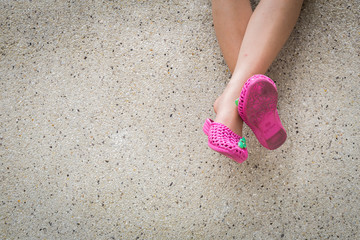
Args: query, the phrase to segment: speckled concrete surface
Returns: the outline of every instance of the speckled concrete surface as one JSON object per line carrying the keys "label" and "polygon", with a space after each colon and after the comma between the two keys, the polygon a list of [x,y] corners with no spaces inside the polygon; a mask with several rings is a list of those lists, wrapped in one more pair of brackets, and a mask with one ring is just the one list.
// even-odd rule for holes
{"label": "speckled concrete surface", "polygon": [[0,81],[1,85],[0,146],[0,239],[287,239],[359,239],[359,188],[360,96],[359,73],[359,5],[357,1],[305,1],[298,24],[288,42],[267,74],[277,82],[280,95],[279,112],[288,133],[288,140],[279,150],[269,151],[259,145],[251,131],[245,128],[250,158],[244,164],[238,164],[208,148],[206,136],[202,132],[203,121],[208,117],[213,117],[212,104],[227,83],[229,74],[218,47],[212,25],[211,5],[208,0],[194,1],[4,1],[0,2]]}

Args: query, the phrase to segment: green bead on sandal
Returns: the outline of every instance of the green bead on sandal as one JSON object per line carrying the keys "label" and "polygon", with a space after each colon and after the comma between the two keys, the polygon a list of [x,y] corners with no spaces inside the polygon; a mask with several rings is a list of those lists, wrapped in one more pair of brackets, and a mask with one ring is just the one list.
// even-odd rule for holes
{"label": "green bead on sandal", "polygon": [[244,137],[239,140],[238,145],[241,149],[245,149],[246,147],[246,140]]}

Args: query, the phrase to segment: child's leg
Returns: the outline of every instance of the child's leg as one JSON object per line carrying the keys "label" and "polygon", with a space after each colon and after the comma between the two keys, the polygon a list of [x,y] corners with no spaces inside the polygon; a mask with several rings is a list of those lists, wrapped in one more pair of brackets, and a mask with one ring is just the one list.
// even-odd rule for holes
{"label": "child's leg", "polygon": [[240,136],[242,133],[242,120],[238,115],[235,103],[235,99],[239,97],[242,87],[248,78],[255,74],[264,74],[279,52],[289,36],[298,18],[303,0],[262,0],[257,7],[252,15],[248,23],[238,56],[237,62],[232,76],[228,85],[220,97],[216,101],[214,105],[217,115],[214,122],[223,123]]}
{"label": "child's leg", "polygon": [[247,25],[251,16],[252,12],[251,6],[249,0],[212,0],[212,9],[214,26],[217,38],[224,57],[227,64],[232,74],[234,71],[238,56]]}
{"label": "child's leg", "polygon": [[[236,65],[239,52],[248,23],[253,11],[252,10],[249,0],[213,0],[212,3],[213,21],[216,34],[219,44],[226,62],[232,74]],[[217,121],[228,124],[230,128],[241,136],[242,124],[243,124],[241,119],[237,113],[231,110],[226,112],[227,109],[223,108],[222,118],[217,119]],[[219,98],[214,104],[214,109],[216,113],[219,105]]]}

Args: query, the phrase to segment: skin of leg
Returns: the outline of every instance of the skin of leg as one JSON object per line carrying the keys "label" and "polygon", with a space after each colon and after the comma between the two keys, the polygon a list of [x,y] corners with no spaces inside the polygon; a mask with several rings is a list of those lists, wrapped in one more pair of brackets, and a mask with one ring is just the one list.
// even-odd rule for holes
{"label": "skin of leg", "polygon": [[262,0],[257,7],[251,17],[248,23],[238,56],[236,65],[232,76],[229,83],[222,94],[215,102],[217,115],[215,121],[224,124],[241,136],[242,130],[242,121],[229,112],[237,112],[237,108],[234,103],[235,99],[239,97],[242,88],[247,79],[253,75],[258,74],[265,74],[265,73],[283,46],[290,35],[297,21],[302,5],[302,0]]}
{"label": "skin of leg", "polygon": [[229,68],[232,74],[236,65],[238,56],[247,25],[249,21],[252,14],[252,9],[249,0],[212,0],[212,7],[213,21],[217,39],[219,43],[222,53]]}
{"label": "skin of leg", "polygon": [[[246,29],[248,23],[253,12],[249,0],[212,0],[212,9],[214,26],[216,34],[222,53],[231,73],[234,71],[240,49]],[[232,125],[236,125],[238,129],[237,133],[241,136],[242,125],[243,123],[240,117],[237,113],[227,108],[223,108],[223,110],[230,110],[222,113],[223,116],[222,120],[225,122],[233,121]],[[214,103],[214,110],[217,112],[219,100]]]}

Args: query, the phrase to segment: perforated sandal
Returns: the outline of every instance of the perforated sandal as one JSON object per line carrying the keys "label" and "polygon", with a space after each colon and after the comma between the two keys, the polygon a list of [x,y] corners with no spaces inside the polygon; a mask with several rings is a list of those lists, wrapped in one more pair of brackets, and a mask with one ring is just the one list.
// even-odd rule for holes
{"label": "perforated sandal", "polygon": [[241,91],[240,98],[236,100],[236,104],[238,107],[238,113],[245,123],[251,128],[261,145],[268,149],[273,150],[281,146],[285,142],[287,135],[285,130],[281,123],[277,110],[278,92],[275,84],[269,77],[262,75],[254,75],[246,81]]}
{"label": "perforated sandal", "polygon": [[208,136],[208,146],[212,149],[230,158],[239,163],[243,162],[247,159],[248,155],[245,138],[243,138],[234,133],[233,131],[223,124],[215,122],[211,119],[207,119],[204,124],[203,129],[204,133]]}

